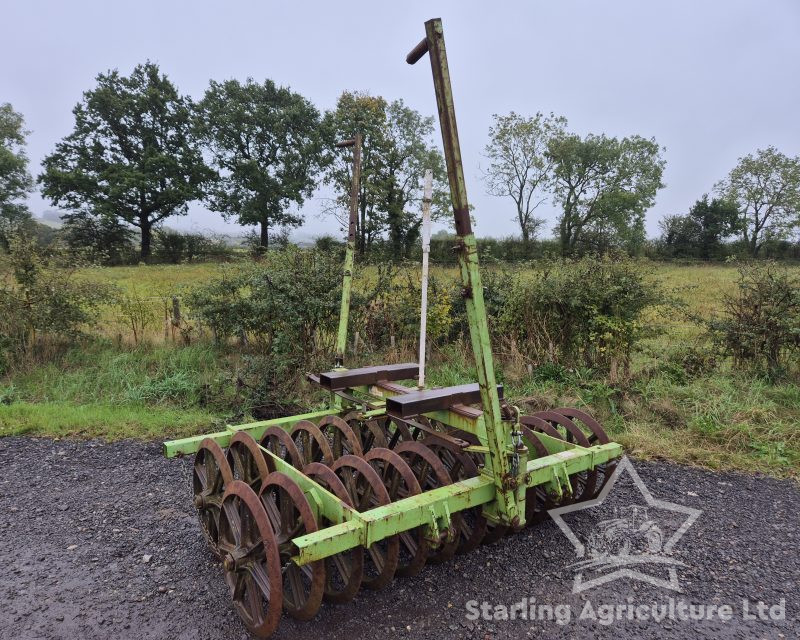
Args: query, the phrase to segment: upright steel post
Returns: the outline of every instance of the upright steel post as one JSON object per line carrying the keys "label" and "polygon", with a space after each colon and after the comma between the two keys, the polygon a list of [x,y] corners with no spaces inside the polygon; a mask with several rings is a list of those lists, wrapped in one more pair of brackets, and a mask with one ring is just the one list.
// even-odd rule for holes
{"label": "upright steel post", "polygon": [[353,137],[355,138],[338,143],[336,147],[353,147],[353,173],[351,187],[348,233],[346,247],[339,324],[336,345],[335,361],[334,366],[339,368],[344,366],[344,358],[346,347],[352,284],[352,276],[354,264],[354,260],[359,191],[360,185],[362,135],[358,133]]}
{"label": "upright steel post", "polygon": [[518,515],[517,500],[513,489],[519,480],[511,476],[510,458],[513,454],[510,425],[503,423],[493,364],[493,358],[478,262],[477,243],[472,230],[447,59],[441,19],[433,19],[425,22],[426,36],[409,54],[406,59],[409,64],[414,64],[428,52],[430,57],[456,230],[459,239],[458,254],[462,284],[462,294],[465,298],[472,345],[480,388],[489,452],[485,465],[493,474],[498,493],[497,514],[490,514],[509,524],[516,524]]}

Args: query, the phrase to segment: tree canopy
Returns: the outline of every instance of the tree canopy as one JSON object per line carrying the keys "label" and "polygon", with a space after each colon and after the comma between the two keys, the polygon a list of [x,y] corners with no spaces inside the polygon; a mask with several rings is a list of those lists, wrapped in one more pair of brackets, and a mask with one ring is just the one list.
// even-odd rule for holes
{"label": "tree canopy", "polygon": [[313,193],[322,160],[322,140],[319,112],[306,98],[267,79],[261,84],[249,79],[244,83],[231,79],[221,83],[212,81],[197,109],[199,135],[209,148],[217,174],[211,185],[208,201],[212,209],[236,218],[241,225],[260,225],[260,246],[265,249],[269,242],[269,229],[276,226],[289,227],[301,225],[302,217],[288,208],[292,204],[300,205]]}
{"label": "tree canopy", "polygon": [[0,105],[0,244],[8,247],[8,234],[22,222],[30,219],[30,214],[24,200],[33,187],[32,177],[28,171],[28,160],[25,150],[25,139],[28,132],[24,129],[24,120],[22,115],[14,110],[10,103]]}
{"label": "tree canopy", "polygon": [[589,134],[584,138],[574,134],[557,135],[550,141],[548,153],[553,163],[555,201],[561,205],[562,213],[557,227],[563,256],[572,254],[584,234],[588,231],[607,233],[610,229],[624,236],[637,228],[643,236],[643,220],[646,209],[653,205],[657,190],[663,186],[661,179],[665,163],[661,156],[661,149],[654,140],[635,136],[619,139],[602,135]]}
{"label": "tree canopy", "polygon": [[660,222],[662,233],[662,240],[674,257],[694,257],[707,261],[720,256],[724,240],[739,230],[739,213],[735,204],[722,198],[710,199],[706,194],[693,205],[688,214],[667,216]]}
{"label": "tree canopy", "polygon": [[[405,256],[419,236],[421,221],[422,178],[426,169],[432,169],[434,179],[433,216],[440,217],[446,209],[447,196],[445,167],[442,155],[432,142],[434,127],[433,118],[423,116],[399,100],[390,103],[382,98],[354,92],[344,92],[338,100],[336,109],[326,115],[325,123],[331,141],[352,137],[356,132],[363,135],[362,171],[359,199],[359,218],[357,228],[357,248],[364,254],[381,234],[387,233],[394,256]],[[333,212],[346,211],[352,175],[351,157],[338,151],[332,153],[327,178],[338,193]]]}
{"label": "tree canopy", "polygon": [[800,223],[800,157],[787,157],[772,146],[740,158],[736,166],[725,179],[716,185],[717,192],[722,196],[736,203],[740,216],[739,228],[744,242],[753,257],[757,256],[766,239],[780,239]]}
{"label": "tree canopy", "polygon": [[136,66],[130,76],[122,76],[117,69],[98,75],[96,88],[84,93],[82,101],[73,109],[75,124],[73,132],[56,145],[56,150],[43,161],[44,172],[39,177],[43,194],[56,205],[73,211],[117,219],[139,228],[141,235],[140,258],[145,261],[150,255],[153,228],[169,217],[186,213],[189,202],[202,197],[204,186],[211,176],[192,133],[192,101],[181,94],[155,63],[147,62]]}
{"label": "tree canopy", "polygon": [[565,118],[539,113],[528,119],[513,112],[503,116],[495,114],[493,123],[489,131],[490,140],[484,150],[490,163],[485,173],[488,194],[511,198],[516,206],[516,218],[524,243],[528,243],[544,223],[543,219],[534,216],[536,209],[548,199],[553,176],[554,155],[548,154],[549,145],[555,137],[564,134],[567,122]]}

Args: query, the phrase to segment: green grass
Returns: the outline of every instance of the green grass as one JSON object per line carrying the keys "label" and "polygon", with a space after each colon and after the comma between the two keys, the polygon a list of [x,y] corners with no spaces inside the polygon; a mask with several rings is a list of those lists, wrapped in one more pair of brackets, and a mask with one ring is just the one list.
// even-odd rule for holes
{"label": "green grass", "polygon": [[172,407],[160,407],[156,410],[147,405],[114,405],[94,403],[81,404],[51,401],[33,403],[24,401],[0,407],[0,436],[23,435],[23,434],[63,438],[67,437],[100,438],[111,440],[126,439],[156,440],[188,436],[215,430],[214,426],[219,420],[213,413],[199,409],[179,409]]}

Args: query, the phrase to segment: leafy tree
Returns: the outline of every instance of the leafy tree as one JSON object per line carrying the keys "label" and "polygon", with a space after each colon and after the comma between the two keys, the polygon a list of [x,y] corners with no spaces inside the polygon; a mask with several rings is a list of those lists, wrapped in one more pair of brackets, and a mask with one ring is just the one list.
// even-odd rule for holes
{"label": "leafy tree", "polygon": [[[362,255],[369,251],[373,241],[380,235],[384,222],[378,211],[381,190],[379,178],[382,152],[386,144],[384,139],[387,126],[387,104],[384,98],[371,96],[364,93],[344,91],[341,95],[334,110],[327,113],[324,119],[325,130],[328,136],[328,146],[332,146],[338,140],[351,139],[357,133],[362,134],[361,176],[359,192],[356,250]],[[338,151],[329,152],[326,182],[332,185],[337,192],[337,196],[329,212],[335,215],[343,226],[347,226],[350,190],[352,178],[352,155]]]}
{"label": "leafy tree", "polygon": [[525,118],[513,112],[506,116],[494,115],[494,123],[489,131],[490,141],[484,150],[491,163],[486,172],[488,193],[495,196],[510,197],[516,205],[516,220],[519,225],[523,241],[526,245],[536,234],[545,220],[534,216],[535,211],[546,199],[551,183],[554,158],[548,152],[549,143],[556,135],[563,135],[567,122],[565,118],[537,113],[533,118]]}
{"label": "leafy tree", "polygon": [[701,231],[697,221],[690,216],[685,214],[665,215],[659,223],[661,230],[661,241],[671,257],[695,257]]}
{"label": "leafy tree", "polygon": [[[434,184],[432,217],[439,217],[447,208],[446,174],[442,155],[433,144],[434,120],[406,106],[401,99],[388,103],[385,99],[358,93],[345,92],[340,97],[335,110],[327,115],[325,121],[330,141],[350,137],[361,132],[363,139],[362,165],[357,232],[359,252],[363,254],[370,249],[373,242],[384,233],[388,234],[393,253],[397,257],[407,256],[419,236],[421,223],[422,180],[426,169],[432,169]],[[327,178],[338,193],[335,212],[346,211],[352,174],[351,159],[339,151],[330,154],[330,167]],[[339,219],[344,223],[344,216],[339,212]]]}
{"label": "leafy tree", "polygon": [[445,211],[446,193],[443,188],[446,175],[442,154],[433,145],[431,140],[434,129],[434,120],[430,117],[425,117],[405,105],[401,99],[388,104],[386,139],[388,143],[381,164],[380,183],[382,187],[382,197],[380,204],[386,214],[386,225],[394,257],[407,257],[414,243],[419,239],[422,222],[421,206],[422,196],[422,182],[426,169],[431,169],[436,187],[433,196],[431,218],[441,217]]}
{"label": "leafy tree", "polygon": [[122,221],[118,218],[93,215],[85,211],[80,211],[66,214],[62,218],[64,223],[61,229],[61,235],[69,248],[79,253],[92,262],[113,265],[118,265],[130,261],[135,254],[134,235],[133,228]]}
{"label": "leafy tree", "polygon": [[662,239],[671,252],[673,256],[696,257],[707,261],[719,256],[725,239],[737,232],[739,227],[739,214],[735,204],[721,198],[714,198],[709,201],[708,195],[704,194],[702,198],[693,205],[688,214],[668,216],[661,221]]}
{"label": "leafy tree", "polygon": [[740,214],[740,231],[751,255],[755,257],[767,239],[783,237],[800,223],[800,157],[788,157],[772,146],[739,159],[738,164],[725,179],[715,186],[720,195],[736,203]]}
{"label": "leafy tree", "polygon": [[598,229],[611,228],[624,236],[632,229],[643,228],[644,211],[653,204],[657,190],[663,186],[661,179],[665,163],[660,154],[661,150],[654,139],[645,139],[639,136],[620,139],[591,134],[582,139],[578,135],[568,134],[552,138],[547,151],[553,162],[555,199],[562,206],[562,213],[558,226],[562,255],[569,255],[574,252],[583,233],[593,228]]}
{"label": "leafy tree", "polygon": [[739,218],[736,204],[721,198],[713,198],[710,202],[706,193],[702,198],[696,202],[689,213],[689,217],[694,220],[699,231],[697,242],[698,253],[700,258],[707,261],[719,255],[724,240],[739,230]]}
{"label": "leafy tree", "polygon": [[192,134],[192,101],[181,94],[153,62],[136,66],[129,77],[122,76],[117,69],[97,76],[97,87],[84,93],[83,99],[73,110],[75,117],[75,130],[56,145],[56,151],[43,160],[44,172],[39,178],[44,194],[56,205],[72,210],[124,221],[139,228],[141,232],[140,256],[143,261],[150,257],[152,232],[165,218],[187,213],[187,203],[203,196],[203,186],[211,176]]}
{"label": "leafy tree", "polygon": [[277,226],[290,227],[302,224],[302,216],[287,210],[292,203],[300,205],[313,193],[316,183],[315,176],[322,162],[319,112],[307,99],[285,87],[278,87],[270,79],[259,85],[249,78],[244,84],[232,79],[221,83],[212,81],[197,109],[199,134],[209,145],[218,172],[210,190],[210,207],[228,217],[235,216],[241,225],[260,225],[260,245],[264,250],[269,246],[269,228]]}
{"label": "leafy tree", "polygon": [[24,128],[24,120],[22,115],[14,110],[9,103],[0,105],[0,245],[7,249],[10,235],[20,224],[30,221],[31,217],[24,200],[33,187],[32,179],[27,169],[28,161],[24,148],[27,132]]}

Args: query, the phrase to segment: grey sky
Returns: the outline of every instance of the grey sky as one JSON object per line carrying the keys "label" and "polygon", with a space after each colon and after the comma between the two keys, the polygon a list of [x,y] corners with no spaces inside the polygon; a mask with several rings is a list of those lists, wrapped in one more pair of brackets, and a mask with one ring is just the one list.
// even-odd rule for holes
{"label": "grey sky", "polygon": [[[516,233],[511,202],[486,195],[479,167],[492,113],[551,111],[566,116],[574,132],[653,136],[666,150],[665,184],[648,216],[648,232],[655,235],[662,215],[684,211],[731,168],[739,156],[771,144],[788,154],[800,154],[800,68],[800,4],[799,0],[617,2],[590,0],[515,2],[198,2],[2,1],[2,37],[0,41],[0,102],[9,102],[24,114],[31,133],[28,148],[34,174],[41,160],[72,127],[72,108],[99,72],[118,67],[124,74],[146,59],[156,60],[181,91],[199,99],[211,78],[271,78],[304,94],[322,109],[330,109],[343,89],[362,90],[391,99],[400,98],[426,115],[434,115],[435,106],[429,65],[406,66],[404,55],[422,38],[424,19],[443,17],[470,199],[475,206],[477,234],[499,236]],[[186,218],[168,224],[185,228],[240,229],[195,204]],[[308,219],[300,234],[313,235],[338,229],[334,221],[318,218],[321,193],[305,207]],[[30,200],[36,214],[51,206],[36,195]],[[542,213],[553,222],[556,213],[551,207]]]}

